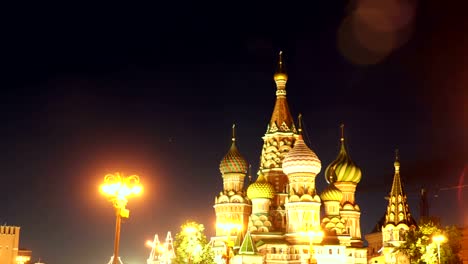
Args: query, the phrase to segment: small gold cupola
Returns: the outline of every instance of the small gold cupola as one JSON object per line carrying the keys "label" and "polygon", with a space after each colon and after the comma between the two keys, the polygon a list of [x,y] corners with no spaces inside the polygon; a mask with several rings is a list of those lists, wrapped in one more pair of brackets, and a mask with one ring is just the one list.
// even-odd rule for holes
{"label": "small gold cupola", "polygon": [[285,91],[287,79],[288,79],[288,75],[287,75],[283,59],[283,52],[281,51],[280,50],[279,55],[278,64],[277,69],[274,75],[274,80],[276,84],[277,88],[277,96],[284,95],[286,95],[286,91]]}

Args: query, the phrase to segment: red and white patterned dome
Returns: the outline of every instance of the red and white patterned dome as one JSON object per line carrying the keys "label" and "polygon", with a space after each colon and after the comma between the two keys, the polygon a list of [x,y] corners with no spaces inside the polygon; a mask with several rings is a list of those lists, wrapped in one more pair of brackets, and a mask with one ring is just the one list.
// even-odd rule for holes
{"label": "red and white patterned dome", "polygon": [[315,175],[319,173],[321,169],[321,162],[318,157],[305,143],[301,135],[300,135],[290,152],[286,156],[283,161],[282,167],[285,174],[287,175],[295,173],[310,173]]}

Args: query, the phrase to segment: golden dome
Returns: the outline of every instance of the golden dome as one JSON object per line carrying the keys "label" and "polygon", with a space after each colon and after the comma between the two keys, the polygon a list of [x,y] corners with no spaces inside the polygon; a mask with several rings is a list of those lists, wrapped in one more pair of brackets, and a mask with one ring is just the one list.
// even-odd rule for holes
{"label": "golden dome", "polygon": [[287,81],[288,77],[286,73],[284,73],[276,72],[274,75],[274,79],[275,83],[277,81]]}
{"label": "golden dome", "polygon": [[252,183],[247,189],[247,195],[250,200],[252,200],[256,198],[266,198],[271,199],[273,198],[275,194],[275,190],[272,184],[266,181],[266,180],[261,172],[260,171],[257,179],[256,182]]}

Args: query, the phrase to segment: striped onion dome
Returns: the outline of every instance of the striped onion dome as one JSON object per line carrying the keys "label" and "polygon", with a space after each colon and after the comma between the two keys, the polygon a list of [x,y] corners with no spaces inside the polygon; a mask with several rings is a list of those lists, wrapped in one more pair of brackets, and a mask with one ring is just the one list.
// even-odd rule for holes
{"label": "striped onion dome", "polygon": [[232,173],[241,173],[246,174],[248,169],[248,163],[240,153],[237,148],[236,144],[235,143],[234,131],[234,127],[233,125],[233,130],[232,143],[230,148],[228,152],[221,161],[220,164],[219,168],[221,173],[223,174]]}
{"label": "striped onion dome", "polygon": [[318,174],[321,169],[321,162],[318,157],[305,143],[301,134],[296,141],[293,148],[289,152],[286,156],[283,161],[282,167],[285,174],[287,175],[295,173],[309,173]]}
{"label": "striped onion dome", "polygon": [[247,195],[249,199],[262,198],[266,198],[271,199],[274,197],[275,191],[274,186],[266,180],[261,172],[260,171],[257,179],[256,182],[252,183],[247,189]]}
{"label": "striped onion dome", "polygon": [[342,191],[337,188],[334,183],[332,183],[327,186],[327,188],[321,193],[320,197],[322,200],[323,201],[341,201],[343,197],[343,195]]}
{"label": "striped onion dome", "polygon": [[337,158],[326,168],[325,172],[325,176],[328,183],[335,182],[335,181],[342,182],[348,182],[359,183],[362,177],[362,173],[360,168],[352,161],[347,151],[344,141],[344,137],[342,135],[341,140],[341,144],[339,153]]}

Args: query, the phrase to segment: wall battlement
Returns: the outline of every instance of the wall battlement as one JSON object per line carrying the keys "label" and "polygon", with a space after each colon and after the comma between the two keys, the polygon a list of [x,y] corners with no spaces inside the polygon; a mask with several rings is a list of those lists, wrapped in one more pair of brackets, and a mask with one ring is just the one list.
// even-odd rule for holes
{"label": "wall battlement", "polygon": [[13,226],[0,226],[0,234],[5,235],[14,235],[19,234],[20,228],[21,227]]}

